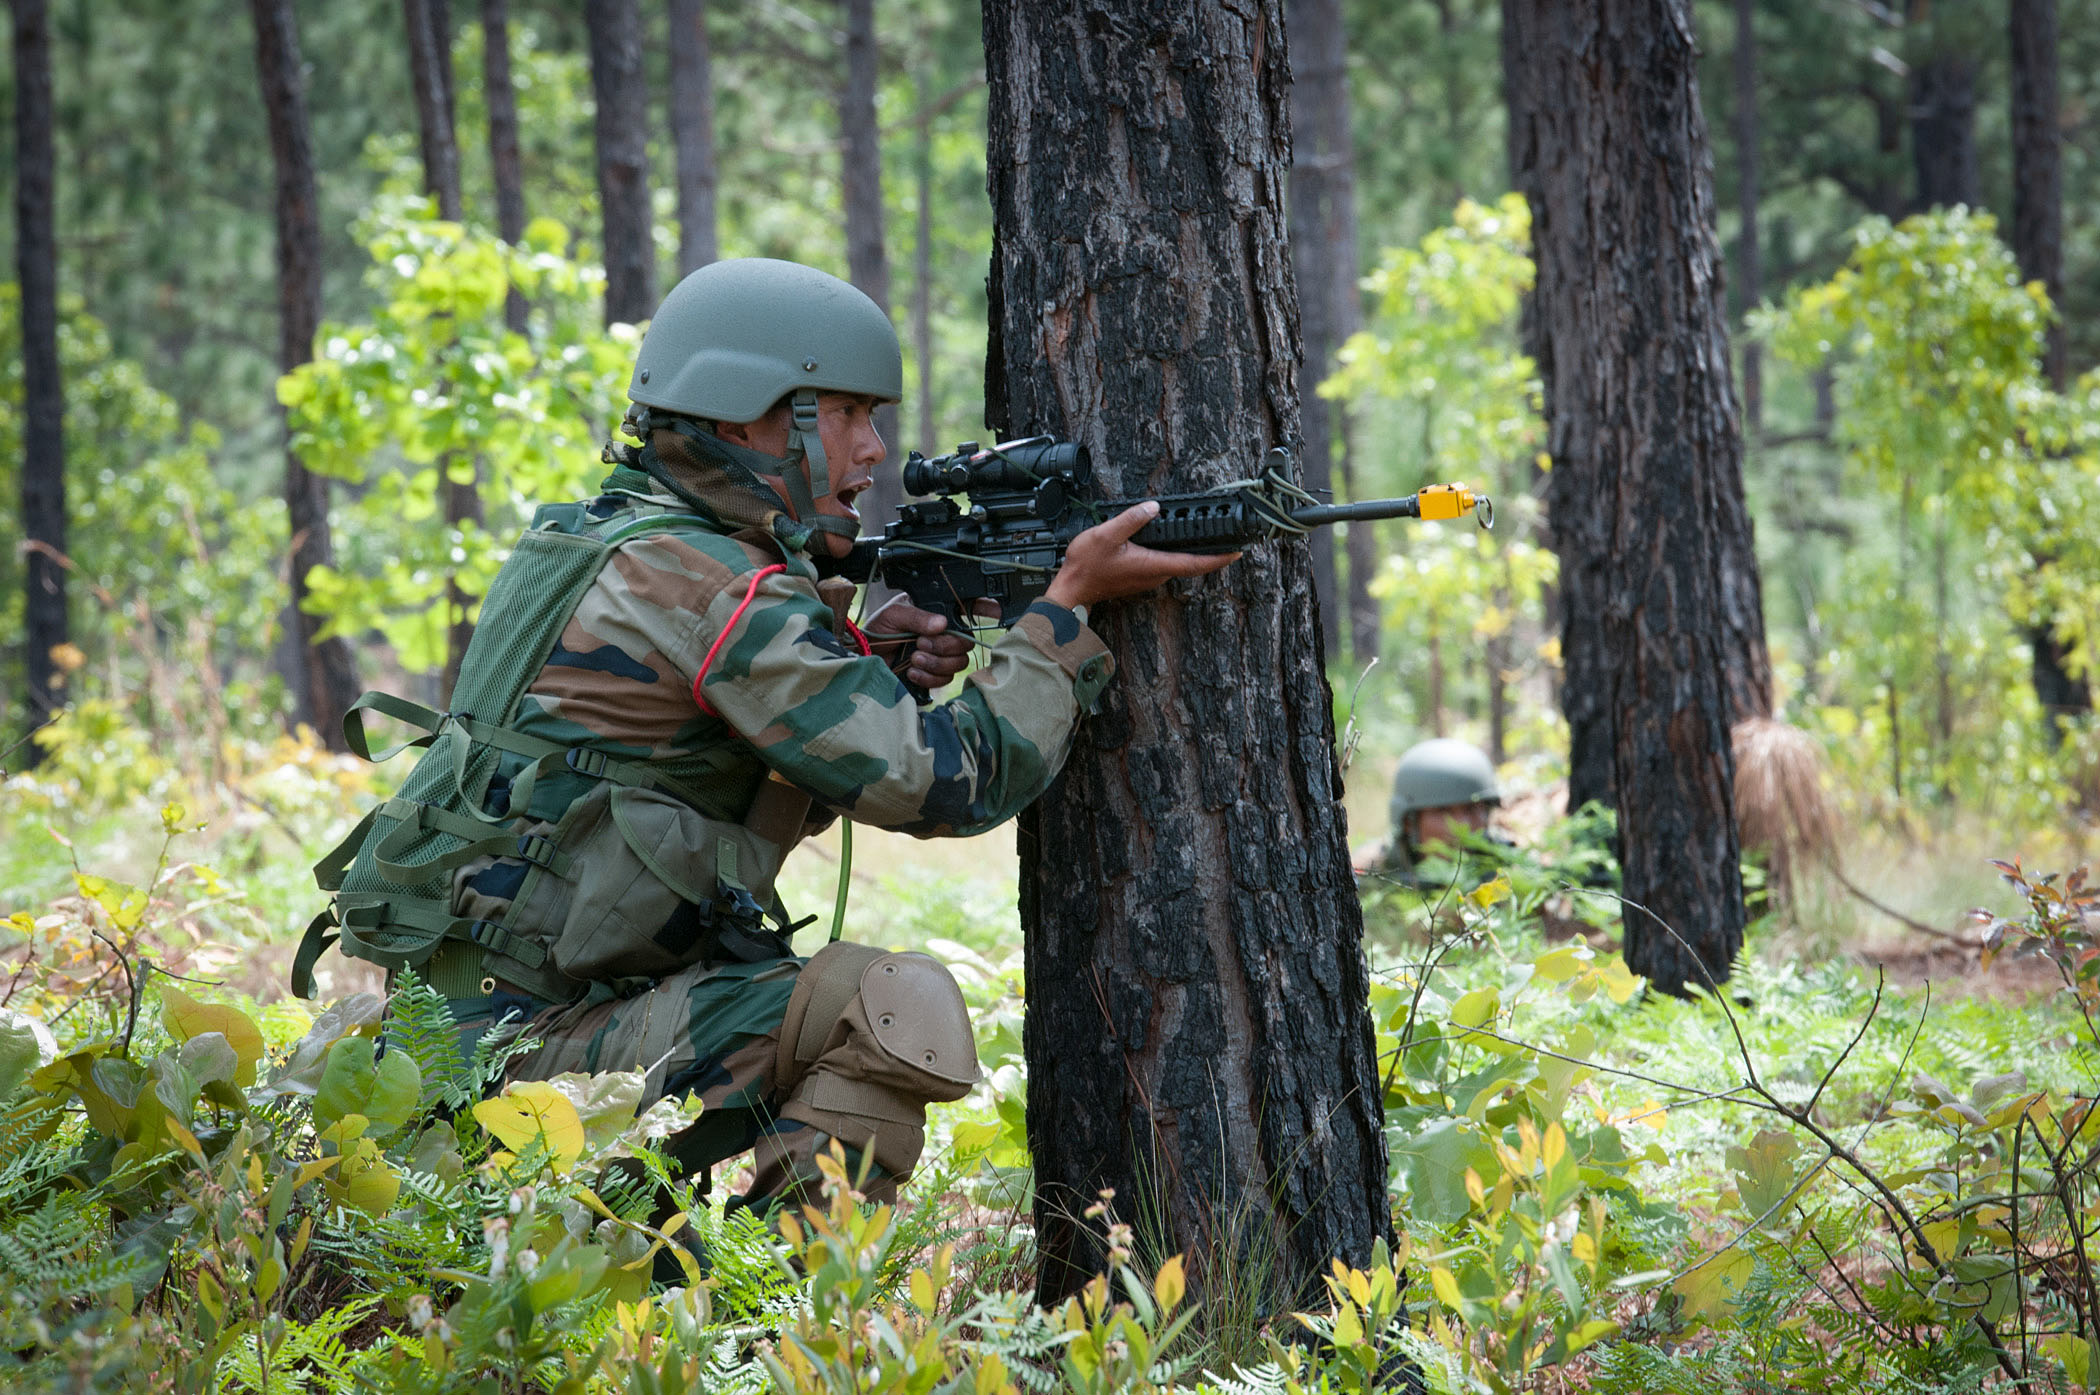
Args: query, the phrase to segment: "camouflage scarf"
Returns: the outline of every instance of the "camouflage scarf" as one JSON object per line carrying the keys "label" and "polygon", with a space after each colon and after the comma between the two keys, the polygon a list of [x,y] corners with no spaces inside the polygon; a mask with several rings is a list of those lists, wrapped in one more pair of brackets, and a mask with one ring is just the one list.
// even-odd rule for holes
{"label": "camouflage scarf", "polygon": [[620,466],[602,482],[604,490],[655,496],[665,489],[688,509],[728,531],[755,529],[775,537],[788,551],[805,551],[814,530],[787,515],[777,492],[740,457],[764,458],[757,453],[721,440],[690,419],[643,408],[644,443],[638,447],[615,443],[608,448],[608,458]]}

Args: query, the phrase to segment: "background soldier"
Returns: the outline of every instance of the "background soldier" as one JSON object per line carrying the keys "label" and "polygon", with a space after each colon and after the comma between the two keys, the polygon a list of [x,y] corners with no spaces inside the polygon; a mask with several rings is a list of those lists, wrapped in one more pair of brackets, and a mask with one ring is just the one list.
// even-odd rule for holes
{"label": "background soldier", "polygon": [[622,1069],[646,1071],[647,1099],[698,1093],[706,1109],[671,1151],[703,1188],[710,1166],[756,1144],[756,1178],[740,1203],[768,1210],[818,1178],[812,1160],[835,1138],[873,1164],[871,1193],[888,1196],[919,1160],[926,1104],[962,1097],[979,1078],[973,1037],[960,991],[936,959],[839,942],[801,960],[772,883],[786,852],[835,814],[928,837],[982,833],[1034,800],[1061,767],[1076,722],[1112,676],[1112,658],[1085,622],[1087,605],[1213,570],[1232,559],[1158,553],[1127,541],[1157,509],[1138,506],[1078,537],[1043,599],[994,644],[955,698],[923,706],[905,684],[937,691],[964,669],[974,641],[901,602],[883,611],[884,635],[866,636],[847,617],[853,586],[821,575],[859,531],[854,503],[886,456],[871,412],[901,395],[900,345],[886,316],[857,288],[807,266],[757,259],[714,263],[687,276],[660,306],[637,357],[626,429],[640,444],[607,447],[614,469],[593,501],[544,508],[491,589],[448,714],[371,694],[360,705],[423,725],[429,750],[406,785],[318,869],[337,901],[302,949],[296,987],[335,929],[346,953],[416,970],[448,997],[465,1029],[523,1030],[539,1043],[508,1066],[511,1079]]}
{"label": "background soldier", "polygon": [[1389,809],[1391,840],[1381,872],[1407,885],[1419,885],[1418,867],[1426,850],[1435,847],[1454,853],[1461,845],[1458,829],[1485,835],[1493,812],[1503,799],[1492,763],[1481,749],[1457,739],[1437,738],[1415,744],[1402,756],[1395,774]]}

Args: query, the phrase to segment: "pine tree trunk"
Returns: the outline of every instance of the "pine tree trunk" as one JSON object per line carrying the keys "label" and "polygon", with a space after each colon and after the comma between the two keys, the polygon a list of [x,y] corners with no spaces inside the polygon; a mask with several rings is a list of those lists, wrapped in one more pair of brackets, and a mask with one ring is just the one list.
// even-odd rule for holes
{"label": "pine tree trunk", "polygon": [[[1259,1292],[1262,1311],[1312,1300],[1331,1257],[1358,1263],[1391,1227],[1368,982],[1304,544],[1261,545],[1218,577],[1098,611],[1093,620],[1121,664],[1097,714],[1083,722],[1062,778],[1021,823],[1021,904],[1029,1000],[1026,1034],[1042,1299],[1062,1297],[1103,1266],[1102,1232],[1084,1213],[1103,1188],[1160,1253],[1185,1252],[1198,1289],[1230,1272]],[[1104,494],[1196,489],[1246,475],[1299,428],[1298,348],[1284,196],[1289,144],[1282,1],[1181,0],[1139,10],[1114,0],[992,0],[984,6],[994,238],[987,418],[1004,434],[1050,431],[1089,443]]]}
{"label": "pine tree trunk", "polygon": [[[64,399],[58,350],[54,194],[55,172],[50,21],[45,0],[13,0],[16,161],[17,269],[20,289],[24,395],[21,518],[25,556],[25,640],[26,726],[42,727],[64,703],[64,674],[53,658],[53,649],[68,642],[69,630],[64,565],[67,517],[64,438]],[[14,757],[27,766],[41,759],[41,749],[29,741]]]}
{"label": "pine tree trunk", "polygon": [[[1305,359],[1301,369],[1302,473],[1306,489],[1323,496],[1332,488],[1333,414],[1343,408],[1318,396],[1317,383],[1333,371],[1335,353],[1356,324],[1358,253],[1355,236],[1353,155],[1348,97],[1346,37],[1340,0],[1289,0],[1286,7],[1292,60],[1293,163],[1288,187],[1294,272],[1300,289],[1300,320]],[[1322,529],[1310,541],[1324,655],[1338,659],[1342,653],[1335,544],[1330,533]]]}
{"label": "pine tree trunk", "polygon": [[[484,51],[484,88],[488,114],[488,136],[499,236],[512,245],[522,242],[526,219],[519,126],[508,39],[508,0],[482,0]],[[506,327],[518,334],[527,332],[529,308],[522,294],[513,286],[506,297]]]}
{"label": "pine tree trunk", "polygon": [[[842,0],[845,23],[845,80],[838,99],[849,279],[887,313],[889,306],[890,280],[885,238],[881,148],[876,105],[878,66],[873,0]],[[872,532],[888,524],[903,498],[896,405],[886,404],[875,413],[876,429],[891,451],[885,467],[877,471],[864,512]]]}
{"label": "pine tree trunk", "polygon": [[[1548,375],[1552,507],[1563,589],[1564,702],[1573,738],[1571,806],[1615,790],[1627,899],[1625,942],[1628,964],[1670,993],[1725,976],[1742,940],[1745,917],[1731,789],[1734,691],[1755,679],[1730,672],[1763,666],[1763,638],[1740,470],[1741,447],[1726,339],[1710,160],[1695,78],[1694,30],[1686,0],[1599,0],[1576,8],[1550,0],[1510,0],[1505,12],[1517,18],[1529,90],[1557,95],[1530,108],[1528,139],[1535,142],[1534,218],[1542,363]],[[1757,665],[1741,652],[1754,637]]]}
{"label": "pine tree trunk", "polygon": [[[295,15],[291,0],[252,0],[259,76],[270,135],[274,168],[280,326],[279,370],[288,373],[310,360],[321,311],[321,240],[317,188]],[[308,471],[289,444],[289,428],[279,407],[280,429],[287,440],[283,491],[288,510],[290,598],[286,610],[287,642],[295,652],[299,719],[311,725],[331,749],[348,750],[342,727],[344,716],[359,694],[351,648],[341,636],[317,641],[320,619],[303,611],[307,576],[315,567],[334,565],[327,479]]]}
{"label": "pine tree trunk", "polygon": [[[1754,19],[1757,0],[1736,0],[1736,31],[1733,67],[1735,91],[1735,130],[1740,228],[1736,269],[1738,303],[1745,314],[1757,307],[1762,297],[1760,226],[1760,167],[1756,37]],[[1747,335],[1741,347],[1743,430],[1752,439],[1762,432],[1761,344]]]}
{"label": "pine tree trunk", "polygon": [[679,271],[682,276],[719,258],[716,199],[718,178],[713,125],[713,100],[706,0],[669,0],[671,125],[676,154],[678,211],[680,223]]}
{"label": "pine tree trunk", "polygon": [[[2062,245],[2062,137],[2058,90],[2058,26],[2055,0],[2012,0],[2010,9],[2013,194],[2012,244],[2024,280],[2042,282],[2061,315],[2063,302]],[[2088,714],[2092,709],[2091,684],[2069,670],[2069,647],[2056,635],[2053,623],[2046,617],[2026,628],[2030,644],[2032,682],[2054,741],[2061,741],[2063,719]],[[2062,392],[2068,376],[2066,332],[2061,318],[2048,328],[2043,360],[2044,373],[2053,387]]]}
{"label": "pine tree trunk", "polygon": [[656,310],[655,268],[647,152],[648,104],[643,65],[643,43],[637,0],[586,0],[585,9],[593,93],[596,106],[594,127],[606,273],[605,316],[606,324],[645,322]]}
{"label": "pine tree trunk", "polygon": [[[457,221],[463,216],[454,95],[449,0],[403,0],[427,194],[435,198],[441,218]],[[453,577],[447,583],[447,605],[453,618],[448,626],[447,657],[440,688],[447,702],[455,686],[463,656],[473,633],[468,597]],[[447,475],[441,486],[447,525],[456,529],[482,521],[483,512],[476,481],[459,483],[449,479],[449,460],[441,460],[437,467]]]}

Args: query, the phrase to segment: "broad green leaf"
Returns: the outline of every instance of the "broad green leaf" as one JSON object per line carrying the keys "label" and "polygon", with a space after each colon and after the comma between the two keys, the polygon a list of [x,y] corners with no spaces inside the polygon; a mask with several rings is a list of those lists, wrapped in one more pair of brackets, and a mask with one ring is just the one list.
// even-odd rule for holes
{"label": "broad green leaf", "polygon": [[1737,1174],[1740,1194],[1748,1216],[1755,1220],[1779,1205],[1795,1189],[1794,1162],[1800,1151],[1800,1143],[1791,1133],[1780,1130],[1760,1130],[1746,1147],[1730,1147],[1726,1153],[1727,1163]]}
{"label": "broad green leaf", "polygon": [[345,1206],[376,1216],[384,1215],[391,1209],[401,1189],[401,1179],[373,1141],[361,1138],[350,1144],[334,1174],[325,1178],[324,1186],[333,1199]]}
{"label": "broad green leaf", "polygon": [[2043,1350],[2063,1367],[2068,1384],[2075,1389],[2085,1389],[2093,1386],[2094,1368],[2091,1345],[2082,1337],[2068,1333],[2061,1333],[2043,1339],[2039,1344]]}
{"label": "broad green leaf", "polygon": [[1493,1021],[1499,1013],[1499,995],[1492,988],[1480,988],[1466,992],[1453,1004],[1450,1014],[1451,1024],[1464,1028],[1476,1028]]}
{"label": "broad green leaf", "polygon": [[346,1036],[376,1026],[383,1018],[384,1001],[378,994],[358,993],[332,1004],[312,1023],[307,1033],[272,1077],[272,1087],[282,1093],[312,1096],[318,1090],[330,1051],[337,1042]]}
{"label": "broad green leaf", "polygon": [[41,1021],[11,1009],[0,1008],[0,1102],[7,1101],[36,1071],[57,1057],[57,1045],[49,1030]]}
{"label": "broad green leaf", "polygon": [[1450,1226],[1464,1217],[1473,1206],[1466,1189],[1465,1176],[1469,1168],[1485,1179],[1501,1175],[1491,1147],[1470,1124],[1448,1118],[1439,1120],[1394,1145],[1394,1158],[1414,1217],[1435,1226]]}
{"label": "broad green leaf", "polygon": [[375,1060],[375,1044],[368,1038],[350,1037],[339,1040],[330,1048],[313,1106],[314,1125],[318,1131],[351,1114],[365,1115],[371,1136],[383,1137],[400,1127],[411,1116],[421,1096],[421,1073],[415,1062],[404,1052],[394,1050]]}
{"label": "broad green leaf", "polygon": [[572,1104],[583,1128],[587,1147],[595,1152],[611,1147],[632,1123],[644,1092],[644,1075],[636,1070],[590,1075],[566,1073],[552,1077],[546,1082]]}
{"label": "broad green leaf", "polygon": [[126,932],[136,929],[145,916],[149,903],[148,893],[144,889],[91,874],[75,873],[75,880],[80,893],[104,912],[114,928]]}
{"label": "broad green leaf", "polygon": [[201,1003],[182,990],[171,985],[161,987],[163,1025],[175,1041],[183,1043],[206,1033],[218,1033],[231,1048],[239,1064],[232,1078],[238,1086],[254,1084],[257,1064],[263,1055],[264,1043],[260,1029],[248,1015],[232,1005]]}

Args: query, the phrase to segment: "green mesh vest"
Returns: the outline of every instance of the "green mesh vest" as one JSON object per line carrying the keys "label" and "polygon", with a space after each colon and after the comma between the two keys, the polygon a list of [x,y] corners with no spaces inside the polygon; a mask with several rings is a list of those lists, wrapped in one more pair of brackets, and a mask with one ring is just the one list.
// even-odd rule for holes
{"label": "green mesh vest", "polygon": [[[551,1004],[573,1000],[609,981],[670,971],[703,957],[754,959],[789,953],[785,916],[774,898],[762,907],[750,888],[766,889],[807,813],[808,799],[727,746],[671,758],[629,759],[593,746],[560,743],[518,728],[521,701],[616,545],[639,535],[687,529],[713,531],[698,517],[673,510],[593,523],[583,503],[542,507],[490,587],[446,713],[378,692],[364,693],[345,718],[345,734],[357,755],[379,762],[412,747],[423,751],[398,794],[371,811],[315,869],[317,883],[334,898],[308,928],[294,962],[292,990],[310,998],[314,963],[330,945],[395,972],[412,967],[450,1000],[486,998],[499,980]],[[500,915],[485,919],[455,914],[454,875],[469,864],[492,856],[530,864],[523,887]],[[367,710],[406,722],[424,734],[374,756],[362,725]],[[665,944],[646,922],[683,902],[693,934]],[[570,853],[583,840],[615,851],[588,864]]]}

